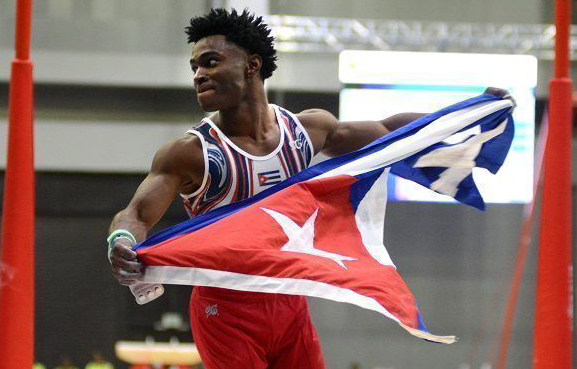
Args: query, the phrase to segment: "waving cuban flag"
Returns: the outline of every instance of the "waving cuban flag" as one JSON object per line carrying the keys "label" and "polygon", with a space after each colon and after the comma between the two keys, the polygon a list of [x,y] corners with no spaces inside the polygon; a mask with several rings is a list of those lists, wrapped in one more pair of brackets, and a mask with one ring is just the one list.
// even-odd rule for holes
{"label": "waving cuban flag", "polygon": [[395,321],[412,334],[431,341],[450,343],[455,340],[455,336],[437,336],[428,332],[421,319],[414,297],[397,272],[383,241],[387,174],[391,172],[480,209],[485,207],[471,174],[474,167],[483,167],[495,174],[504,161],[513,137],[512,102],[489,95],[481,95],[426,116],[377,140],[358,151],[323,162],[304,171],[251,198],[223,207],[170,228],[151,237],[136,247],[138,258],[147,266],[144,282],[220,287],[237,290],[312,296],[349,303],[378,312]]}

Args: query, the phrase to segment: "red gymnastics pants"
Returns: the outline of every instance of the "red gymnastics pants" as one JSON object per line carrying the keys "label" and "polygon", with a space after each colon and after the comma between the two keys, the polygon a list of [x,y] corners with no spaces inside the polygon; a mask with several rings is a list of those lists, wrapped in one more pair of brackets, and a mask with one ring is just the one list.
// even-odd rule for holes
{"label": "red gymnastics pants", "polygon": [[324,369],[325,367],[318,337],[312,325],[308,310],[306,299],[301,296],[244,292],[217,288],[195,287],[191,298],[190,311],[192,330],[194,339],[206,369]]}

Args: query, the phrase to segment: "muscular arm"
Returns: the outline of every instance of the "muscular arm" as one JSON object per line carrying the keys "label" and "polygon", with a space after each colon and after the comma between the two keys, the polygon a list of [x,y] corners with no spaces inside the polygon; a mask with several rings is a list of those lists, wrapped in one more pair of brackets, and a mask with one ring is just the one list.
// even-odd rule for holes
{"label": "muscular arm", "polygon": [[[200,142],[196,136],[186,136],[180,139],[170,142],[158,150],[153,161],[150,173],[140,185],[128,206],[113,218],[110,228],[110,232],[119,229],[127,230],[134,235],[137,241],[141,241],[145,239],[148,232],[164,214],[178,192],[187,192],[201,183],[204,170],[204,164]],[[136,253],[131,250],[132,243],[124,238],[120,238],[115,241],[110,258],[113,274],[121,284],[131,284],[142,275],[142,266],[136,259]]]}
{"label": "muscular arm", "polygon": [[362,121],[340,122],[335,129],[330,132],[322,150],[323,153],[329,156],[335,156],[340,155],[357,150],[375,140],[415,120],[425,115],[424,113],[400,113],[379,121]]}
{"label": "muscular arm", "polygon": [[318,109],[312,109],[301,112],[298,116],[300,120],[306,128],[313,142],[315,148],[315,152],[321,152],[326,155],[331,156],[336,156],[352,152],[385,135],[392,131],[401,127],[425,115],[422,113],[405,113],[397,114],[379,121],[362,121],[340,122],[330,113],[326,111]]}

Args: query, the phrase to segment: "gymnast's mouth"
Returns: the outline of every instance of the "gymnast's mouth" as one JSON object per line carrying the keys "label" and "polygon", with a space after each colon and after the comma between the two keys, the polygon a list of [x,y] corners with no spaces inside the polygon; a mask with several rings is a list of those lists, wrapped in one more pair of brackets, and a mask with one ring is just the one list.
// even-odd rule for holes
{"label": "gymnast's mouth", "polygon": [[212,86],[199,86],[199,88],[197,90],[197,94],[201,94],[208,91],[213,90],[214,90],[214,87]]}

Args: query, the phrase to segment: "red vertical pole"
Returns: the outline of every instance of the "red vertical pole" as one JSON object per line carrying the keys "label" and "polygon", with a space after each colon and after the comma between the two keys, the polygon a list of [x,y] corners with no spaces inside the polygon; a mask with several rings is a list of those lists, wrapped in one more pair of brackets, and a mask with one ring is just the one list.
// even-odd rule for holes
{"label": "red vertical pole", "polygon": [[519,237],[516,261],[511,284],[509,296],[505,310],[505,314],[498,348],[493,356],[492,362],[496,363],[495,369],[506,369],[508,352],[511,334],[513,326],[518,299],[531,239],[531,234],[536,203],[538,198],[542,192],[542,172],[544,156],[544,152],[548,135],[548,119],[542,119],[540,132],[536,143],[533,189],[533,200],[529,203],[525,205],[523,213],[523,221]]}
{"label": "red vertical pole", "polygon": [[34,349],[34,177],[33,154],[33,93],[32,64],[29,59],[31,27],[31,0],[18,0],[16,23],[16,55],[12,63],[9,102],[9,125],[7,161],[5,179],[0,256],[0,369],[31,368],[33,363]]}
{"label": "red vertical pole", "polygon": [[572,129],[572,82],[570,78],[570,57],[569,42],[571,14],[571,0],[556,0],[555,19],[556,24],[555,57],[555,75],[550,84],[550,116],[549,135],[545,154],[544,181],[539,247],[533,364],[534,369],[552,368],[557,369],[570,369],[572,365],[572,282],[571,227],[571,151]]}

